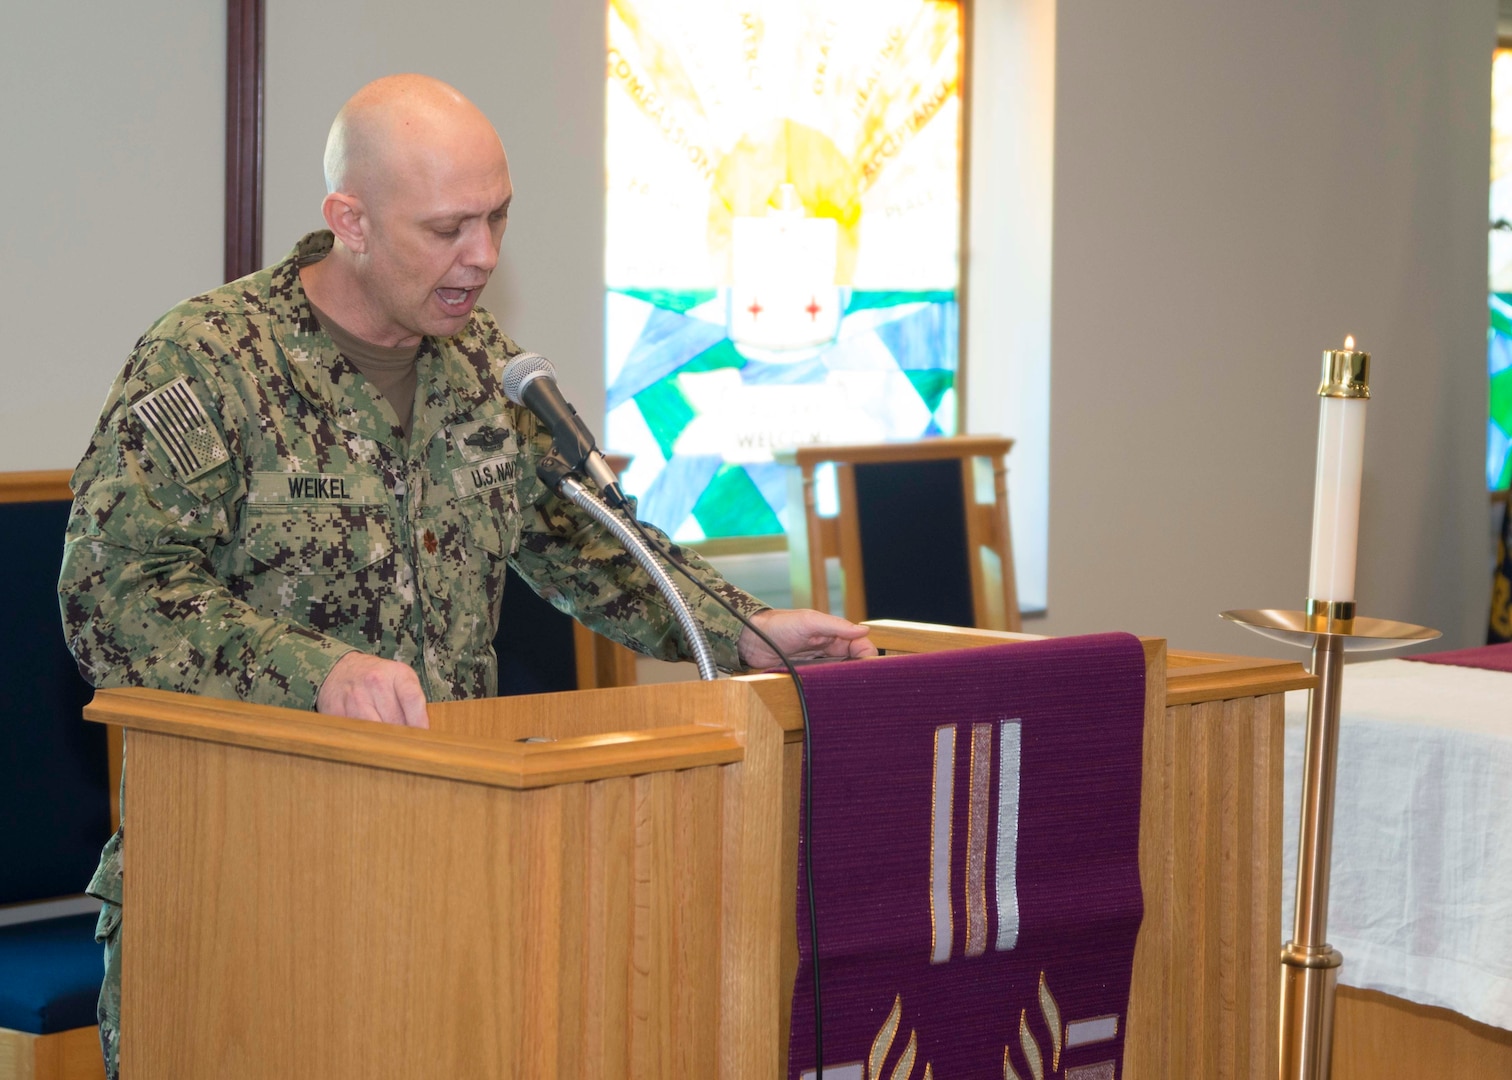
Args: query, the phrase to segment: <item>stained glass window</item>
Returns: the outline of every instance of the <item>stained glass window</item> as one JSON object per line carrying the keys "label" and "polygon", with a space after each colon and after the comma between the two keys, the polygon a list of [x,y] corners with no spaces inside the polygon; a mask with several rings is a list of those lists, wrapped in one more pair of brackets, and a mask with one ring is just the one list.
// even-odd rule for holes
{"label": "stained glass window", "polygon": [[962,20],[958,3],[921,0],[767,0],[760,5],[711,0],[609,0],[607,69],[606,322],[607,447],[635,456],[624,485],[640,498],[641,514],[683,540],[782,533],[788,520],[785,471],[772,460],[773,449],[817,442],[869,442],[954,433],[956,422],[961,161],[960,71]]}
{"label": "stained glass window", "polygon": [[1512,379],[1512,48],[1496,49],[1493,64],[1492,143],[1490,211],[1492,224],[1489,247],[1489,308],[1488,352],[1490,387],[1490,416],[1488,428],[1487,479],[1491,490],[1512,487]]}

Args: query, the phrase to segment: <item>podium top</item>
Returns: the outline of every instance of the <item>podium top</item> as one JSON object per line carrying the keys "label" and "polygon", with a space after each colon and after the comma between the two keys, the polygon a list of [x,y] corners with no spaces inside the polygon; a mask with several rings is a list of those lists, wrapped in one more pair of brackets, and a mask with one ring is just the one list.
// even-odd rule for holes
{"label": "podium top", "polygon": [[[306,711],[141,688],[100,690],[83,712],[86,719],[140,732],[511,789],[523,789],[744,761],[754,725],[776,724],[786,744],[801,740],[802,722],[794,689],[786,675],[752,675],[709,682],[688,682],[431,704],[429,730],[395,727]],[[1311,688],[1316,681],[1296,662],[1176,651],[1165,655],[1165,705],[1175,706]],[[914,653],[1034,640],[1036,636],[880,620],[871,624],[873,643],[891,653]],[[1164,639],[1142,639],[1149,663],[1166,650]]]}
{"label": "podium top", "polygon": [[[140,688],[100,690],[84,711],[84,718],[141,732],[507,788],[530,789],[564,783],[739,761],[744,759],[743,719],[754,708],[777,713],[761,700],[764,695],[745,679],[432,704],[430,730],[398,727],[298,710]],[[563,704],[554,699],[570,699],[574,712],[597,719],[600,731],[567,733],[552,720]],[[532,736],[547,736],[547,741],[521,741]],[[722,717],[733,722],[697,722]]]}

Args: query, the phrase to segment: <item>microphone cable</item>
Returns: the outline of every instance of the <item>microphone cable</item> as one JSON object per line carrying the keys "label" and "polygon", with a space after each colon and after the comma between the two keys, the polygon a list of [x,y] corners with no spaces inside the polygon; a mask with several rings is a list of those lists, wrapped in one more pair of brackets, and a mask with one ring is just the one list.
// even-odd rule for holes
{"label": "microphone cable", "polygon": [[669,565],[722,607],[767,645],[782,662],[793,682],[797,695],[803,725],[804,779],[804,809],[802,834],[803,866],[809,923],[813,982],[815,1047],[815,1080],[823,1080],[823,1028],[818,925],[813,877],[813,761],[810,718],[803,684],[793,661],[754,623],[693,573],[684,563],[670,539],[649,532],[633,514],[626,512],[624,516],[641,536]]}

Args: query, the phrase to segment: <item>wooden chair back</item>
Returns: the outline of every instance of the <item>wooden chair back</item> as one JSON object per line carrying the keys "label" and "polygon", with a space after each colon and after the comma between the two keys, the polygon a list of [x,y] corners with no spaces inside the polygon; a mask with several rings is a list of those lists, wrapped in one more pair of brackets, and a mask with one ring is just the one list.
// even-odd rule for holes
{"label": "wooden chair back", "polygon": [[[776,454],[777,461],[791,466],[789,506],[795,510],[788,537],[794,605],[830,611],[826,559],[838,556],[843,582],[843,613],[847,619],[891,618],[1013,631],[1020,629],[1008,509],[1006,457],[1014,441],[1000,436],[953,436],[902,443],[802,447]],[[839,508],[835,517],[820,516],[815,485],[817,469],[826,463],[835,465]]]}

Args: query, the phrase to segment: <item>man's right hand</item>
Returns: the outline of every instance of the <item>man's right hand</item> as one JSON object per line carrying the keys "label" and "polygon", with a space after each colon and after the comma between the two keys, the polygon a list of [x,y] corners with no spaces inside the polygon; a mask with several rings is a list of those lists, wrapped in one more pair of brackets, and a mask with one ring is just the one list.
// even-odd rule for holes
{"label": "man's right hand", "polygon": [[417,675],[408,665],[354,651],[341,657],[323,682],[317,696],[317,712],[418,728],[429,728],[425,697]]}

